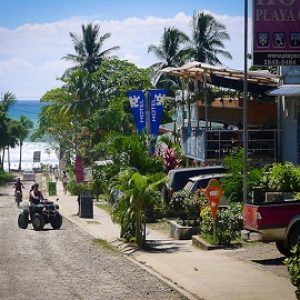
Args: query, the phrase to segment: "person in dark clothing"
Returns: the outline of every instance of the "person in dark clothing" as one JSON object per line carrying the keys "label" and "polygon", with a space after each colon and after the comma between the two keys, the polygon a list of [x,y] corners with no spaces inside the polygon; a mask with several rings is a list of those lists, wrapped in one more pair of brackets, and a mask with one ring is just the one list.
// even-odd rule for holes
{"label": "person in dark clothing", "polygon": [[42,194],[40,190],[39,189],[39,184],[37,183],[35,183],[32,187],[29,193],[29,203],[30,201],[29,208],[29,212],[31,220],[32,220],[33,216],[33,208],[34,206],[39,204],[41,200],[43,200],[44,199]]}
{"label": "person in dark clothing", "polygon": [[14,185],[15,189],[15,194],[17,194],[18,190],[22,195],[22,189],[24,189],[24,185],[22,183],[20,178],[19,177]]}

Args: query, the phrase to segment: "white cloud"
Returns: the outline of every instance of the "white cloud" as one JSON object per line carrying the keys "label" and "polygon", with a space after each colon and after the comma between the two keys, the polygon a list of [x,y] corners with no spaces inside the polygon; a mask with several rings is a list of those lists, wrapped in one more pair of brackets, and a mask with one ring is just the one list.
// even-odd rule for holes
{"label": "white cloud", "polygon": [[[13,30],[0,27],[0,91],[13,91],[18,98],[39,98],[49,89],[60,86],[60,82],[56,80],[70,64],[60,58],[68,53],[74,53],[72,42],[69,36],[70,32],[81,34],[81,25],[88,22],[99,22],[101,33],[111,32],[111,38],[106,41],[105,48],[118,45],[122,48],[116,53],[121,59],[126,59],[143,67],[151,65],[157,60],[151,53],[147,54],[147,49],[150,44],[158,45],[164,28],[173,26],[190,35],[191,29],[191,16],[179,13],[173,18],[164,19],[155,17],[139,18],[130,18],[120,21],[113,20],[102,22],[93,18],[78,17],[51,23],[37,24],[25,24]],[[223,16],[212,14],[226,26],[231,38],[231,42],[226,42],[226,49],[233,55],[233,61],[223,61],[228,67],[241,69],[243,65],[243,17],[233,17]]]}

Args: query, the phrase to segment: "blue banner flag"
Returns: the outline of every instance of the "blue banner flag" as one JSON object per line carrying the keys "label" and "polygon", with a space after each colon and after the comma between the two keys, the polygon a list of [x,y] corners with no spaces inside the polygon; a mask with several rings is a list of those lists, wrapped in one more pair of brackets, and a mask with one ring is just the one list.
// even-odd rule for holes
{"label": "blue banner flag", "polygon": [[163,110],[163,100],[166,96],[167,92],[168,91],[164,90],[159,89],[161,90],[149,90],[149,94],[150,120],[150,130],[152,135],[154,136],[158,136],[160,122]]}
{"label": "blue banner flag", "polygon": [[127,92],[127,94],[129,98],[130,104],[134,118],[136,124],[137,132],[140,133],[146,126],[146,116],[145,101],[145,97],[143,91],[139,90],[135,90],[137,91],[131,91]]}

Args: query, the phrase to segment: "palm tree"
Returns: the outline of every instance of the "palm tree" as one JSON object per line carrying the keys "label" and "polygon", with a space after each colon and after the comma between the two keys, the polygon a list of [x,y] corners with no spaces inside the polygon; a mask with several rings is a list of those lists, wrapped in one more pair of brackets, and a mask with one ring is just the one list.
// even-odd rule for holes
{"label": "palm tree", "polygon": [[82,25],[82,37],[78,37],[75,33],[70,33],[70,36],[73,42],[76,54],[67,54],[63,59],[75,62],[76,66],[67,70],[64,74],[68,74],[71,71],[77,68],[80,68],[89,72],[89,73],[93,73],[101,65],[102,61],[108,57],[112,51],[120,49],[118,45],[110,48],[103,51],[102,50],[104,42],[112,35],[110,33],[106,33],[100,37],[100,25],[90,23],[86,25]]}
{"label": "palm tree", "polygon": [[22,148],[24,140],[27,138],[30,132],[30,131],[33,127],[33,122],[27,118],[28,117],[22,115],[20,118],[18,126],[18,130],[16,135],[19,140],[20,149],[19,164],[19,169],[17,170],[21,171],[22,152]]}
{"label": "palm tree", "polygon": [[3,170],[4,159],[5,155],[5,150],[7,146],[8,148],[10,143],[11,137],[11,131],[10,124],[11,120],[8,116],[8,110],[10,106],[14,103],[16,99],[15,95],[11,92],[8,91],[3,94],[1,92],[0,107],[0,134],[1,138],[0,145],[0,151],[2,148],[2,158],[0,154],[0,169]]}
{"label": "palm tree", "polygon": [[16,96],[11,92],[8,91],[4,93],[2,98],[1,101],[2,108],[7,112],[9,108],[16,100]]}
{"label": "palm tree", "polygon": [[161,75],[160,70],[167,67],[174,67],[182,65],[184,58],[184,51],[181,47],[190,40],[187,35],[181,31],[173,27],[169,28],[165,28],[159,46],[151,45],[148,48],[148,53],[152,51],[160,61],[152,65],[151,68],[154,72],[154,82],[162,81],[168,79],[167,75]]}
{"label": "palm tree", "polygon": [[231,60],[232,58],[231,54],[227,51],[223,50],[225,47],[223,41],[230,40],[230,36],[226,31],[226,27],[222,24],[216,21],[216,19],[212,16],[203,12],[195,12],[193,16],[192,25],[192,35],[191,44],[188,51],[188,55],[190,59],[215,65],[216,64],[222,65],[218,57],[220,55]]}

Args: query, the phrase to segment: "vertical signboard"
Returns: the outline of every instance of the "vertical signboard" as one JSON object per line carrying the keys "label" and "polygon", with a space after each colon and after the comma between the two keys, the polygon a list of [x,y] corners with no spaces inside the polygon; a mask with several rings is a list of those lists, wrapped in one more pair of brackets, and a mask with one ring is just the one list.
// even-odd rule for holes
{"label": "vertical signboard", "polygon": [[197,128],[185,127],[181,127],[182,133],[182,147],[183,153],[185,156],[195,160],[204,161],[205,159],[205,131],[201,129]]}
{"label": "vertical signboard", "polygon": [[300,84],[300,67],[298,66],[283,66],[281,69],[282,83],[285,84]]}
{"label": "vertical signboard", "polygon": [[161,118],[163,110],[163,100],[166,96],[166,91],[164,90],[149,90],[149,97],[148,102],[149,100],[150,114],[149,113],[150,121],[150,131],[152,135],[156,137],[158,135],[160,123]]}
{"label": "vertical signboard", "polygon": [[40,162],[41,155],[41,151],[34,151],[33,154],[33,162]]}
{"label": "vertical signboard", "polygon": [[84,182],[84,170],[83,172],[84,167],[83,162],[80,156],[77,155],[75,161],[75,170],[76,180],[78,183],[83,182]]}
{"label": "vertical signboard", "polygon": [[300,0],[253,0],[253,64],[263,66],[300,65]]}
{"label": "vertical signboard", "polygon": [[146,116],[145,101],[145,97],[143,91],[137,90],[135,91],[129,91],[127,94],[129,98],[130,104],[134,118],[138,134],[139,133],[146,127]]}

